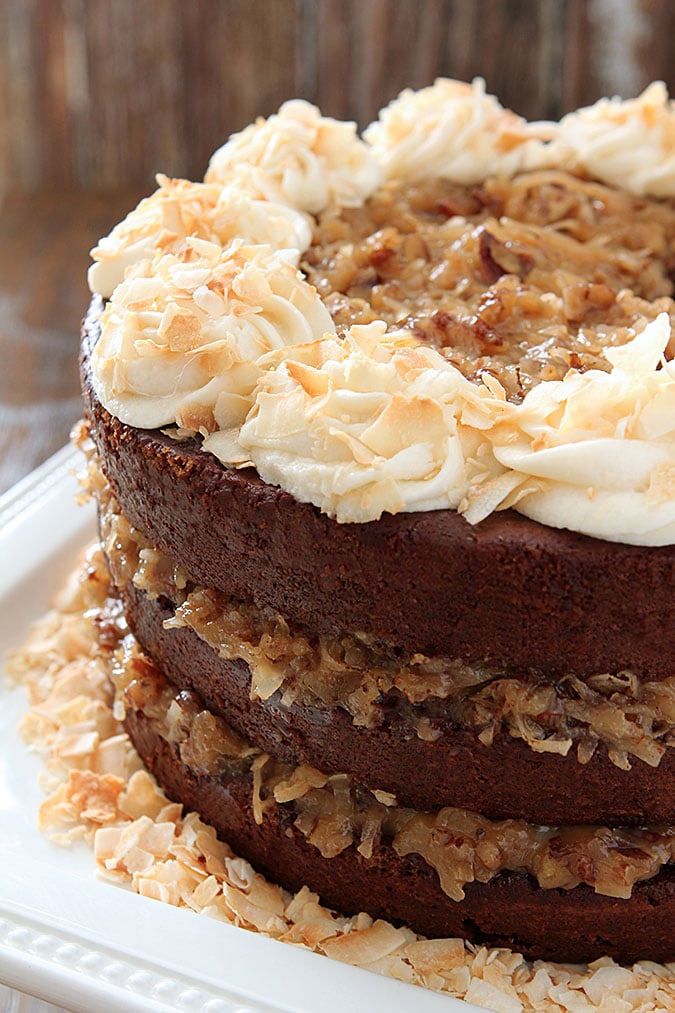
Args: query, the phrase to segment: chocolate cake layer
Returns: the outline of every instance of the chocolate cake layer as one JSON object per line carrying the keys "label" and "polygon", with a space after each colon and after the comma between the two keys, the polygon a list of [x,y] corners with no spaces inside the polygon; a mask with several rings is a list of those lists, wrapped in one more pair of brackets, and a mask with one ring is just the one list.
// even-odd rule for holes
{"label": "chocolate cake layer", "polygon": [[299,503],[283,490],[267,485],[251,470],[229,470],[200,449],[197,441],[178,442],[160,432],[134,429],[111,417],[97,400],[91,387],[88,358],[97,337],[100,301],[94,300],[84,330],[82,369],[87,419],[105,471],[125,515],[158,547],[181,562],[196,581],[237,598],[278,609],[293,622],[315,634],[338,635],[344,631],[362,634],[396,656],[420,653],[502,665],[514,671],[556,674],[630,671],[653,680],[671,675],[675,646],[675,547],[649,548],[611,543],[541,526],[509,511],[493,515],[474,528],[452,511],[388,515],[373,523],[338,525],[311,505]]}
{"label": "chocolate cake layer", "polygon": [[656,769],[634,758],[630,771],[613,765],[601,745],[587,764],[580,764],[573,750],[566,756],[533,752],[526,743],[503,732],[486,746],[471,731],[441,722],[442,735],[433,742],[419,738],[395,706],[383,707],[383,723],[375,728],[358,727],[341,707],[317,707],[295,702],[289,707],[281,705],[281,691],[266,700],[250,700],[250,672],[244,660],[223,660],[189,627],[166,629],[163,624],[175,611],[166,599],[152,599],[129,583],[121,591],[129,624],[141,646],[175,686],[197,691],[211,711],[223,717],[242,736],[279,759],[311,765],[329,774],[347,770],[364,785],[393,793],[400,804],[427,811],[452,806],[476,810],[493,819],[520,818],[542,824],[603,822],[612,825],[638,825],[645,822],[672,822],[675,817],[675,754],[669,749]]}
{"label": "chocolate cake layer", "polygon": [[258,870],[292,891],[307,885],[318,893],[324,902],[348,914],[367,909],[371,915],[407,925],[431,937],[461,936],[477,943],[516,949],[528,957],[583,962],[611,953],[619,961],[629,963],[645,958],[667,962],[675,957],[675,870],[669,865],[656,877],[636,884],[628,901],[599,895],[584,885],[570,890],[542,890],[527,876],[504,872],[488,883],[469,883],[462,902],[453,901],[441,891],[436,873],[417,855],[400,857],[383,842],[367,860],[352,847],[326,860],[294,827],[292,807],[276,807],[256,824],[251,806],[252,783],[249,775],[230,774],[227,778],[195,773],[182,763],[175,747],[163,739],[139,711],[127,713],[126,726],[143,760],[172,797],[200,813],[238,852],[249,859]]}
{"label": "chocolate cake layer", "polygon": [[[565,676],[628,672],[652,682],[671,677],[675,645],[675,548],[630,547],[545,528],[507,510],[473,528],[452,511],[389,515],[369,524],[339,525],[313,507],[264,482],[251,470],[232,471],[201,451],[197,438],[178,442],[165,433],[134,429],[111,417],[97,401],[90,382],[88,356],[97,338],[96,302],[84,329],[82,369],[88,425],[104,471],[123,516],[200,586],[259,608],[275,610],[307,637],[355,635],[391,659],[406,661],[414,655],[458,659],[468,664],[492,666],[535,683]],[[532,868],[511,857],[487,883],[467,881],[464,900],[450,899],[431,865],[435,853],[415,845],[412,854],[397,853],[383,830],[370,853],[349,843],[329,857],[310,841],[292,802],[261,804],[259,775],[235,764],[218,774],[184,764],[177,743],[164,738],[151,716],[129,708],[125,722],[140,754],[170,795],[196,811],[261,871],[292,890],[307,884],[329,904],[349,914],[363,909],[431,936],[461,936],[483,944],[509,946],[531,957],[583,962],[609,953],[617,960],[671,960],[675,954],[675,874],[671,863],[620,899],[593,892],[598,867],[592,859],[584,875],[539,886],[535,878],[503,870]],[[343,708],[298,701],[283,707],[279,690],[264,700],[250,700],[251,674],[244,660],[224,660],[190,628],[164,629],[173,611],[167,598],[154,601],[129,584],[123,594],[130,624],[143,646],[176,686],[196,690],[211,710],[273,759],[308,765],[381,791],[395,795],[401,805],[428,812],[455,806],[509,822],[519,817],[539,826],[584,823],[627,827],[672,820],[675,766],[669,749],[656,769],[634,759],[630,771],[613,765],[602,747],[583,765],[574,755],[541,754],[503,731],[485,746],[472,730],[441,722],[437,739],[419,738],[396,707],[384,707],[378,727],[358,726]],[[622,869],[646,858],[640,848],[615,844],[610,853]],[[222,739],[210,731],[208,748],[218,757]],[[447,862],[445,840],[431,838]],[[639,832],[643,843],[659,828]],[[217,719],[202,711],[217,732]],[[420,822],[438,817],[416,813]]]}

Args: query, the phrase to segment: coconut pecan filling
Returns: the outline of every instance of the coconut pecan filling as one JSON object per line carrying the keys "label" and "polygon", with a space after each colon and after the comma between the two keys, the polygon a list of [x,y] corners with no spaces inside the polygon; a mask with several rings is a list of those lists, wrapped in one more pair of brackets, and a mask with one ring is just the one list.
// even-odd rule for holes
{"label": "coconut pecan filling", "polygon": [[601,742],[615,766],[630,770],[630,756],[656,767],[667,749],[675,746],[675,677],[658,682],[643,682],[630,672],[601,673],[580,679],[571,674],[557,680],[525,680],[488,666],[464,664],[460,659],[430,658],[419,654],[402,661],[385,656],[359,635],[311,638],[294,628],[277,612],[232,600],[213,590],[195,586],[181,566],[153,546],[123,517],[101,472],[92,463],[87,483],[98,499],[103,543],[115,584],[120,587],[130,583],[153,598],[161,596],[173,602],[175,614],[165,625],[169,628],[188,626],[222,658],[245,660],[251,674],[251,699],[267,700],[278,692],[284,708],[298,702],[314,706],[338,706],[349,712],[355,725],[373,728],[383,723],[385,710],[395,708],[420,738],[434,741],[458,727],[472,730],[484,745],[489,745],[500,730],[525,741],[532,750],[566,755],[574,746],[579,763],[587,763]]}
{"label": "coconut pecan filling", "polygon": [[296,829],[328,860],[353,845],[367,860],[382,842],[389,843],[400,856],[418,854],[437,871],[443,891],[454,900],[462,900],[467,882],[487,882],[504,870],[531,874],[544,889],[570,889],[584,882],[603,895],[628,898],[635,882],[652,877],[675,856],[675,829],[666,826],[629,829],[595,826],[539,827],[520,820],[491,821],[476,813],[447,807],[434,814],[399,807],[391,794],[363,789],[346,774],[327,775],[307,765],[297,766],[275,760],[238,736],[222,719],[205,710],[197,694],[173,687],[141,652],[130,634],[115,654],[111,672],[117,693],[116,715],[120,717],[129,710],[140,711],[160,735],[175,747],[183,764],[197,774],[217,778],[250,777],[253,814],[259,824],[275,806],[288,807],[287,814]]}
{"label": "coconut pecan filling", "polygon": [[302,259],[301,268],[319,292],[339,328],[383,318],[392,327],[409,327],[422,340],[437,348],[468,377],[475,380],[486,371],[497,377],[513,401],[542,380],[561,379],[569,369],[609,368],[602,348],[625,343],[664,310],[675,324],[672,275],[675,270],[675,201],[643,198],[560,171],[537,171],[506,179],[495,177],[478,186],[462,187],[443,180],[386,184],[363,207],[327,210],[319,216],[312,245]]}

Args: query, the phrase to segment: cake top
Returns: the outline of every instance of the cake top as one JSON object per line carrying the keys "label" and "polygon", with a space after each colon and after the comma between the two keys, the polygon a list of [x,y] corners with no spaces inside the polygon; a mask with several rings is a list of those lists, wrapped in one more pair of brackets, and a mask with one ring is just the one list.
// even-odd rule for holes
{"label": "cake top", "polygon": [[658,82],[634,101],[604,100],[552,124],[529,124],[485,93],[484,84],[440,80],[428,89],[402,93],[359,138],[353,124],[337,123],[297,100],[234,136],[213,156],[204,183],[167,179],[94,249],[89,285],[108,299],[92,364],[96,394],[120,421],[142,428],[170,427],[177,438],[200,434],[203,449],[233,468],[253,464],[263,478],[344,522],[373,521],[386,512],[455,508],[474,524],[496,509],[512,507],[542,523],[628,544],[662,545],[675,543],[675,365],[671,321],[675,321],[675,105]]}

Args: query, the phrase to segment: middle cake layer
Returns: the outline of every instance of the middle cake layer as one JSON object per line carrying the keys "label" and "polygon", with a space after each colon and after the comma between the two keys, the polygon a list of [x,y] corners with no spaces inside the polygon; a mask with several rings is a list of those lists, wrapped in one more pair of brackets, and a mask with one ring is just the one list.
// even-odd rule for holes
{"label": "middle cake layer", "polygon": [[399,920],[428,935],[462,935],[477,942],[518,947],[526,954],[537,953],[574,961],[593,959],[608,950],[629,962],[649,954],[665,961],[672,957],[674,829],[666,827],[612,828],[600,825],[544,827],[513,819],[496,821],[458,807],[425,814],[399,805],[389,793],[363,788],[348,773],[326,774],[309,766],[283,763],[238,736],[228,723],[210,713],[196,694],[172,686],[127,635],[116,654],[111,673],[118,693],[116,707],[143,759],[172,797],[193,807],[245,856],[288,888],[309,885],[329,903],[350,914],[364,908],[388,919]]}
{"label": "middle cake layer", "polygon": [[155,549],[124,519],[100,476],[93,479],[98,486],[103,541],[132,631],[146,653],[178,688],[197,692],[215,715],[225,718],[235,731],[284,762],[308,764],[330,774],[348,769],[359,783],[391,793],[400,804],[425,811],[452,805],[477,810],[494,819],[519,818],[546,824],[607,821],[610,825],[638,825],[647,822],[672,822],[675,812],[675,757],[673,749],[672,680],[643,683],[625,673],[586,680],[529,681],[445,659],[415,657],[397,669],[355,637],[309,641],[282,618],[194,585],[179,565]]}

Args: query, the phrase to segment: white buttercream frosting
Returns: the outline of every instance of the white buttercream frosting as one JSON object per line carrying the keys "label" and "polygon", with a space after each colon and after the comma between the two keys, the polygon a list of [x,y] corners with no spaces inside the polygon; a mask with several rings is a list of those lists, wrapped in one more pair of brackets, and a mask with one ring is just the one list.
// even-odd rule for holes
{"label": "white buttercream frosting", "polygon": [[420,345],[407,331],[385,334],[386,324],[378,322],[363,326],[353,325],[343,340],[326,339],[267,355],[251,413],[234,441],[231,434],[213,434],[207,448],[228,463],[249,459],[266,481],[283,486],[299,500],[312,503],[341,522],[372,520],[387,512],[456,508],[468,491],[483,427],[489,428],[508,406],[498,385],[492,390],[472,383],[433,349]]}
{"label": "white buttercream frosting", "polygon": [[274,348],[313,340],[334,328],[331,317],[317,294],[287,259],[287,253],[264,246],[233,245],[227,249],[205,240],[190,238],[174,253],[157,252],[154,259],[143,261],[129,271],[125,280],[116,287],[102,317],[101,335],[91,359],[95,390],[103,405],[123,422],[144,429],[174,424],[206,434],[242,423],[251,405],[251,393],[260,372],[255,361]]}
{"label": "white buttercream frosting", "polygon": [[177,249],[186,237],[195,236],[224,246],[243,237],[251,245],[265,244],[277,249],[296,250],[295,263],[311,243],[311,225],[305,216],[284,204],[257,199],[237,188],[158,176],[158,188],[153,195],[145,199],[90,252],[95,262],[89,269],[88,280],[91,291],[108,298],[123,279],[128,268],[142,260],[153,256],[157,248],[166,252]]}
{"label": "white buttercream frosting", "polygon": [[559,124],[555,143],[551,148],[551,156],[559,165],[580,168],[598,179],[640,195],[671,196],[675,195],[675,101],[669,99],[665,84],[655,81],[638,98],[627,100],[603,98],[592,106],[580,109],[565,116]]}
{"label": "white buttercream frosting", "polygon": [[607,349],[605,355],[612,364],[612,371],[569,372],[562,381],[546,381],[532,390],[503,423],[491,431],[490,440],[495,458],[506,469],[523,480],[513,487],[518,511],[546,525],[566,528],[609,540],[647,545],[663,545],[675,542],[675,364],[663,358],[671,333],[668,315],[663,313],[625,346]]}
{"label": "white buttercream frosting", "polygon": [[417,91],[405,90],[379,114],[379,118],[365,130],[364,135],[371,145],[386,178],[419,179],[439,176],[466,185],[482,182],[488,176],[500,174],[510,176],[526,167],[534,167],[544,156],[543,140],[553,132],[553,126],[530,124],[518,115],[503,108],[494,96],[486,94],[484,81],[478,77],[472,84],[440,78],[431,86]]}
{"label": "white buttercream frosting", "polygon": [[286,204],[298,210],[316,214],[330,205],[349,207],[361,205],[379,185],[382,176],[369,148],[357,135],[355,124],[337,121],[321,115],[317,108],[302,100],[293,100],[283,104],[277,114],[259,120],[234,136],[212,156],[205,178],[207,182],[231,183],[266,199]]}
{"label": "white buttercream frosting", "polygon": [[604,539],[652,546],[675,542],[675,366],[662,358],[671,333],[668,317],[663,313],[627,345],[607,351],[612,371],[569,372],[563,380],[542,382],[518,405],[507,403],[498,382],[486,376],[487,385],[474,385],[435,351],[417,344],[407,332],[385,334],[384,323],[352,327],[344,340],[327,339],[270,354],[264,360],[253,407],[240,432],[211,435],[207,447],[227,464],[251,462],[266,481],[276,484],[342,522],[376,520],[382,513],[456,508],[474,524],[499,507],[509,506],[549,526],[564,527]]}
{"label": "white buttercream frosting", "polygon": [[471,85],[442,80],[418,93],[404,92],[365,133],[373,150],[356,136],[354,125],[327,119],[306,102],[292,102],[235,136],[213,156],[205,184],[158,177],[159,188],[95,247],[89,285],[110,299],[102,318],[102,334],[92,358],[94,386],[102,405],[124,422],[143,429],[171,425],[203,434],[203,448],[233,467],[253,462],[262,477],[343,522],[371,521],[388,512],[457,508],[473,524],[497,509],[511,507],[544,524],[630,544],[659,545],[675,543],[675,366],[663,357],[671,333],[664,313],[626,344],[604,351],[612,370],[570,371],[563,380],[538,384],[519,405],[509,403],[498,382],[487,373],[480,384],[471,383],[445,358],[404,331],[387,333],[383,322],[353,327],[339,340],[325,304],[296,268],[311,239],[311,215],[331,206],[361,206],[383,177],[409,180],[440,175],[465,185],[553,162],[639,193],[675,196],[675,106],[659,83],[633,101],[606,100],[566,117],[560,125],[531,125],[501,107],[478,80]]}

